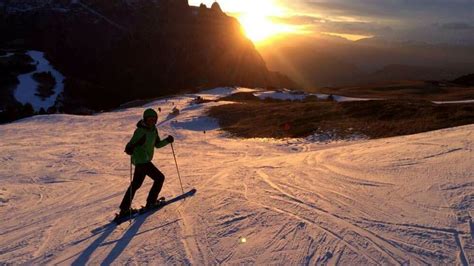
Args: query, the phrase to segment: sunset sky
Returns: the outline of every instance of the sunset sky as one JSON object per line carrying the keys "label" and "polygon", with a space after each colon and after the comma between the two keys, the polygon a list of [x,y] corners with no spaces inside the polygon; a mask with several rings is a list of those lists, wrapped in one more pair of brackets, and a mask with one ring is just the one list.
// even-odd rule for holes
{"label": "sunset sky", "polygon": [[[412,41],[436,43],[451,43],[474,44],[474,0],[220,0],[219,3],[225,12],[239,19],[250,38],[256,42],[262,41],[277,34],[295,33],[302,34],[326,34],[340,36],[350,40],[356,40],[372,36],[394,41]],[[203,3],[210,7],[214,0],[189,0],[189,4],[196,6]]]}

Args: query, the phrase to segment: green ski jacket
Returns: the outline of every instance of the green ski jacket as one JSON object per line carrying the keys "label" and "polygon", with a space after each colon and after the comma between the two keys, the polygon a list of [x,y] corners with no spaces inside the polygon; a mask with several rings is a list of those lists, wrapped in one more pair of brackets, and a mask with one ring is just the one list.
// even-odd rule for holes
{"label": "green ski jacket", "polygon": [[169,142],[165,140],[161,140],[158,133],[156,126],[151,127],[151,128],[146,125],[143,120],[142,120],[137,123],[137,127],[131,139],[127,144],[127,148],[133,150],[132,157],[132,163],[135,165],[148,163],[152,161],[154,153],[154,148],[161,148],[169,144]]}

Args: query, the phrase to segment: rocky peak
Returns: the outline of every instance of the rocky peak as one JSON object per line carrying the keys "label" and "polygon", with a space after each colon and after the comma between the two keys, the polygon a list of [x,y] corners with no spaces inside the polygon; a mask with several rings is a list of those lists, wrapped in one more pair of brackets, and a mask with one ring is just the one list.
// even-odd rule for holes
{"label": "rocky peak", "polygon": [[211,7],[211,10],[218,13],[223,13],[223,12],[219,4],[217,3],[219,2],[214,2]]}

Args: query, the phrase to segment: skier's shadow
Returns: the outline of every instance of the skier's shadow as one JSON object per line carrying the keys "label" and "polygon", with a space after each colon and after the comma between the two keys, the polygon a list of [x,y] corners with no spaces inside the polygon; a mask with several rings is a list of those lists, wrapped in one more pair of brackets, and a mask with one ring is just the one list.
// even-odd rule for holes
{"label": "skier's shadow", "polygon": [[[134,236],[136,236],[140,228],[145,222],[147,218],[158,210],[155,211],[151,211],[140,216],[134,219],[134,221],[130,227],[119,240],[113,241],[117,243],[100,265],[108,265],[112,264],[125,249],[130,243]],[[71,265],[85,265],[88,261],[97,248],[104,245],[104,241],[111,235],[116,227],[115,225],[112,225],[105,227],[100,236],[85,249],[82,253]],[[167,205],[168,205],[194,195],[196,191],[195,188],[189,192],[178,196],[168,201]],[[177,220],[158,227],[154,229],[162,228],[179,220]]]}
{"label": "skier's shadow", "polygon": [[101,246],[102,242],[113,232],[116,227],[117,226],[107,226],[103,232],[102,230],[102,234],[83,251],[79,257],[78,256],[71,265],[75,266],[84,265],[87,263],[91,256],[97,248]]}
{"label": "skier's shadow", "polygon": [[150,214],[146,214],[139,217],[134,220],[136,221],[132,223],[132,225],[123,236],[119,239],[114,247],[107,256],[101,264],[102,265],[111,265],[115,260],[125,249],[131,241],[133,238],[138,232],[141,226],[142,226],[146,219]]}

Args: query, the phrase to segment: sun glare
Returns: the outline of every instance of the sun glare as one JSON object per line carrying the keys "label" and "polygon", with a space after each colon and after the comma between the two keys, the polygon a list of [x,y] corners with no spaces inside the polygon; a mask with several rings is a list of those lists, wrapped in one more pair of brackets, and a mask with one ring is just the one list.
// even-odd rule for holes
{"label": "sun glare", "polygon": [[356,41],[364,39],[373,38],[374,36],[365,35],[347,34],[334,33],[326,32],[321,32],[324,34],[340,37],[341,37],[348,40],[352,41]]}
{"label": "sun glare", "polygon": [[239,20],[243,28],[245,33],[249,39],[256,43],[262,42],[275,35],[291,31],[291,29],[284,25],[274,23],[266,17],[261,15],[255,16],[251,14],[239,16]]}
{"label": "sun glare", "polygon": [[241,0],[234,8],[237,12],[237,17],[239,20],[247,37],[255,43],[261,43],[273,36],[283,33],[293,32],[293,30],[290,26],[276,23],[271,20],[271,16],[281,16],[285,14],[285,11],[272,0],[258,0],[260,1]]}
{"label": "sun glare", "polygon": [[[277,23],[272,21],[272,17],[283,17],[288,14],[288,11],[281,6],[274,0],[219,0],[218,2],[221,6],[228,14],[237,18],[241,24],[244,32],[248,38],[252,40],[256,45],[264,42],[274,36],[284,33],[297,32],[296,28],[290,25]],[[190,4],[198,4],[201,2],[211,5],[214,0],[190,0]]]}

